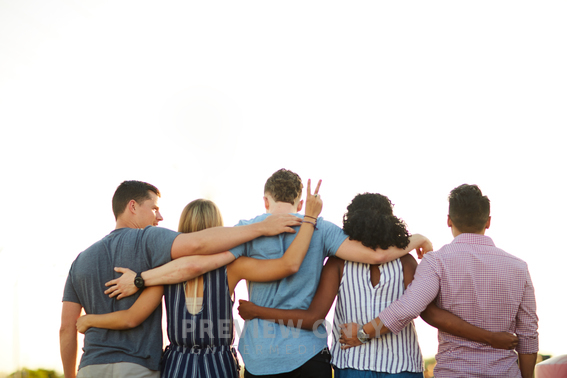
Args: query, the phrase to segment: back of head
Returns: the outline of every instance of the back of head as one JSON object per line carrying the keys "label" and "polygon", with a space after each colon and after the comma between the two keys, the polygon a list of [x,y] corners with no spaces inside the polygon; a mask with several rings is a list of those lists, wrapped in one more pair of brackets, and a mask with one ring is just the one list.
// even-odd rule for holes
{"label": "back of head", "polygon": [[198,199],[189,203],[184,209],[180,217],[178,229],[179,232],[187,233],[199,231],[203,230],[207,228],[223,226],[223,220],[219,209],[213,202],[205,199]]}
{"label": "back of head", "polygon": [[275,202],[285,202],[294,205],[297,199],[301,197],[303,186],[300,177],[294,172],[284,169],[280,169],[273,174],[266,182],[264,189],[264,194],[270,194]]}
{"label": "back of head", "polygon": [[453,189],[450,193],[448,198],[449,202],[449,216],[454,225],[460,232],[467,233],[477,233],[483,231],[490,216],[490,202],[487,196],[483,196],[481,191],[477,185],[473,185],[463,184]]}
{"label": "back of head", "polygon": [[400,248],[406,248],[409,244],[409,235],[405,223],[393,214],[391,201],[385,196],[375,193],[365,193],[356,195],[347,209],[347,213],[343,217],[343,231],[348,235],[350,239],[359,241],[365,246],[374,249],[378,247],[382,249],[386,249],[392,246]]}
{"label": "back of head", "polygon": [[145,182],[133,180],[122,182],[118,187],[115,192],[112,199],[112,206],[115,219],[118,219],[118,216],[124,212],[128,203],[133,200],[140,204],[144,201],[151,198],[149,192],[153,192],[159,197],[161,196],[160,192],[155,186]]}

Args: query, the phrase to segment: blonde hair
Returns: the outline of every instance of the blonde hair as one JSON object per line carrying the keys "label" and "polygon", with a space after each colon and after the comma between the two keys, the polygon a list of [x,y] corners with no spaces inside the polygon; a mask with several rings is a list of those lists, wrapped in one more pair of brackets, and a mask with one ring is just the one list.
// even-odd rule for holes
{"label": "blonde hair", "polygon": [[179,232],[188,233],[202,230],[213,227],[223,226],[223,220],[219,209],[212,201],[204,199],[198,199],[189,203],[184,209],[180,217],[178,229]]}

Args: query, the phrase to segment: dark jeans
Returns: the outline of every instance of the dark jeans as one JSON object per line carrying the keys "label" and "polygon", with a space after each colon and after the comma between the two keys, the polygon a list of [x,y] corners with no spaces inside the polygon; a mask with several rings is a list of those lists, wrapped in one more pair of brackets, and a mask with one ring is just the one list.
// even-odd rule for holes
{"label": "dark jeans", "polygon": [[246,378],[266,378],[270,377],[277,378],[330,378],[332,375],[332,371],[330,363],[331,357],[329,350],[326,348],[320,352],[300,367],[290,372],[280,374],[268,375],[253,375],[245,369],[244,376]]}

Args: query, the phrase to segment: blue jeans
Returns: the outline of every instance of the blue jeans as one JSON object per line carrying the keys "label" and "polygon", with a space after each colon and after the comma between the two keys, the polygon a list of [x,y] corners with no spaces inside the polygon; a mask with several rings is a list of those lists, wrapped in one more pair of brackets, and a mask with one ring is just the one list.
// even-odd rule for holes
{"label": "blue jeans", "polygon": [[382,372],[377,372],[366,370],[361,370],[346,368],[348,369],[339,369],[334,366],[334,377],[337,378],[424,378],[423,373],[405,372],[398,373],[394,374]]}

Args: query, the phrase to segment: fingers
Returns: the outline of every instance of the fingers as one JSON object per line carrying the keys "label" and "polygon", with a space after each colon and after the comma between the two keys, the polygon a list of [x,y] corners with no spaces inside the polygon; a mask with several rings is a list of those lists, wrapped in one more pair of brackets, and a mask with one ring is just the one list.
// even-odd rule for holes
{"label": "fingers", "polygon": [[[318,194],[322,181],[323,180],[319,180],[317,186],[316,186],[314,194]],[[310,185],[310,181],[309,179],[308,185]]]}
{"label": "fingers", "polygon": [[308,179],[307,183],[306,194],[307,192],[307,197],[311,196],[311,181],[312,180]]}
{"label": "fingers", "polygon": [[114,279],[114,280],[109,281],[106,283],[105,284],[106,287],[114,285],[118,283],[118,281],[117,283],[118,279]]}
{"label": "fingers", "polygon": [[121,273],[125,273],[129,270],[127,268],[117,267],[116,268],[115,266],[114,271]]}

